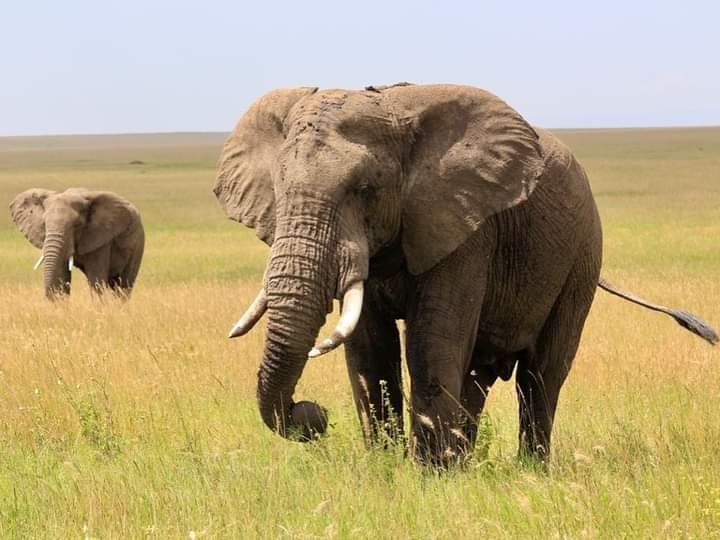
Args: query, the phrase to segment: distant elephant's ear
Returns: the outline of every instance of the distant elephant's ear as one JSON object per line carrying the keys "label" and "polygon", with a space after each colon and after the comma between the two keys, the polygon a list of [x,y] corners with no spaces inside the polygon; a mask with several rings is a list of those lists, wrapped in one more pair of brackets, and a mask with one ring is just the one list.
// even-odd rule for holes
{"label": "distant elephant's ear", "polygon": [[125,232],[139,219],[137,212],[128,201],[111,192],[87,192],[86,197],[89,201],[87,220],[86,224],[80,235],[76,249],[78,254],[85,254],[97,250]]}
{"label": "distant elephant's ear", "polygon": [[406,159],[402,214],[402,243],[409,269],[414,275],[427,271],[460,246],[488,217],[527,199],[543,169],[543,160],[537,134],[519,114],[494,95],[472,87],[445,85],[411,86],[391,88],[382,92],[401,121],[407,123],[413,135]]}
{"label": "distant elephant's ear", "polygon": [[44,200],[57,192],[35,188],[23,192],[17,195],[10,204],[10,208],[12,219],[32,245],[39,249],[42,249],[45,237],[44,208]]}
{"label": "distant elephant's ear", "polygon": [[276,90],[267,94],[254,103],[242,117],[225,143],[218,165],[216,182],[213,190],[228,217],[233,220],[255,229],[258,237],[270,246],[274,240],[275,218],[275,202],[270,170],[277,158],[281,146],[284,140],[283,129],[284,120],[294,105],[301,99],[316,92],[317,88],[302,87]]}

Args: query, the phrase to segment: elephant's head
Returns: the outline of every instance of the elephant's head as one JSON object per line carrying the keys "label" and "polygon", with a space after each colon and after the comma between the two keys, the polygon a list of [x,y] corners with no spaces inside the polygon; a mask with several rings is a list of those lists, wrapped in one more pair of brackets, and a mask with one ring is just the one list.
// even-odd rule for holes
{"label": "elephant's head", "polygon": [[42,251],[45,293],[48,298],[53,299],[60,293],[68,292],[73,259],[90,253],[102,247],[127,230],[135,218],[126,201],[113,193],[90,191],[85,189],[73,188],[60,193],[42,189],[31,189],[17,195],[10,205],[13,220],[30,242]]}
{"label": "elephant's head", "polygon": [[[259,372],[258,396],[260,412],[266,424],[286,437],[297,427],[306,438],[310,430],[322,431],[326,425],[321,408],[311,403],[293,404],[293,392],[308,358],[335,348],[351,333],[361,313],[364,282],[379,253],[403,260],[412,275],[426,272],[457,248],[491,215],[526,200],[544,167],[537,134],[514,110],[493,95],[475,88],[447,85],[425,86],[399,85],[378,90],[352,91],[300,88],[272,91],[250,107],[224,145],[214,192],[230,218],[257,230],[258,237],[272,247],[262,289],[252,307],[231,331],[231,336],[244,334],[268,308],[269,316],[264,356]],[[343,299],[342,315],[334,333],[314,348],[314,343],[333,298]]]}

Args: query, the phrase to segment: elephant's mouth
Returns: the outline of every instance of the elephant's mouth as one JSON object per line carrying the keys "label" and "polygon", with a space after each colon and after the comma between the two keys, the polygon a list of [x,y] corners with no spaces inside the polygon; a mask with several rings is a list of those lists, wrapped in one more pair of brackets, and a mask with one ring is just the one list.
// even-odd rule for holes
{"label": "elephant's mouth", "polygon": [[[322,340],[309,351],[308,358],[314,358],[330,352],[345,342],[353,332],[361,316],[364,293],[364,281],[357,281],[351,285],[343,295],[342,308],[339,320],[334,330],[328,337]],[[268,307],[268,297],[263,287],[250,306],[228,333],[229,338],[241,337],[251,330],[267,311]]]}

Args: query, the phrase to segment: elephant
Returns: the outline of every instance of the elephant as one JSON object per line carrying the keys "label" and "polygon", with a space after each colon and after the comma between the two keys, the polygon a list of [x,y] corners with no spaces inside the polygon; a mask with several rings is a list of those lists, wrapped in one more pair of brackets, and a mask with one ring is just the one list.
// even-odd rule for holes
{"label": "elephant", "polygon": [[[312,401],[294,402],[294,390],[307,361],[343,344],[353,396],[365,439],[370,444],[383,440],[388,423],[404,434],[399,320],[404,320],[406,360],[412,389],[408,404],[411,427],[407,438],[418,461],[440,466],[466,459],[475,444],[478,419],[494,381],[515,375],[520,417],[519,452],[545,461],[550,451],[551,434],[559,393],[571,366],[597,286],[668,314],[712,343],[719,339],[713,330],[692,315],[646,302],[601,280],[602,236],[600,220],[586,173],[569,149],[550,133],[527,123],[516,111],[492,93],[473,87],[447,84],[423,85],[401,84],[357,90],[321,90],[311,87],[280,89],[264,95],[247,110],[225,142],[218,164],[214,192],[228,218],[255,229],[257,236],[272,248],[259,295],[229,333],[231,338],[246,334],[267,311],[267,330],[257,386],[258,407],[264,424],[284,437],[307,442],[327,429],[326,409]],[[315,342],[335,299],[342,300],[339,322],[328,338]]]}
{"label": "elephant", "polygon": [[144,248],[144,230],[140,215],[136,207],[123,197],[108,191],[94,191],[82,188],[70,188],[60,193],[38,188],[33,188],[18,194],[10,205],[12,219],[32,245],[43,251],[34,268],[43,263],[45,296],[51,301],[70,293],[71,271],[75,265],[86,275],[93,292],[101,294],[106,287],[122,298],[129,298],[141,265]]}

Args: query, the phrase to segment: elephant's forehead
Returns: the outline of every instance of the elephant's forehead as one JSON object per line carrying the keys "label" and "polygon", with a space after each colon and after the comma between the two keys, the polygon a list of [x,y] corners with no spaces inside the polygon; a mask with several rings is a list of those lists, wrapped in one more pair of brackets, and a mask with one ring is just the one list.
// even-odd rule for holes
{"label": "elephant's forehead", "polygon": [[380,100],[378,96],[365,92],[358,92],[336,89],[330,90],[323,90],[307,97],[301,101],[295,111],[296,118],[306,118],[310,115],[315,116],[327,121],[331,120],[340,121],[360,115],[376,115],[379,111],[373,109],[380,109]]}
{"label": "elephant's forehead", "polygon": [[65,192],[59,193],[49,197],[49,202],[54,206],[68,206],[76,209],[80,209],[86,205],[87,205],[87,201],[80,190],[66,190]]}

